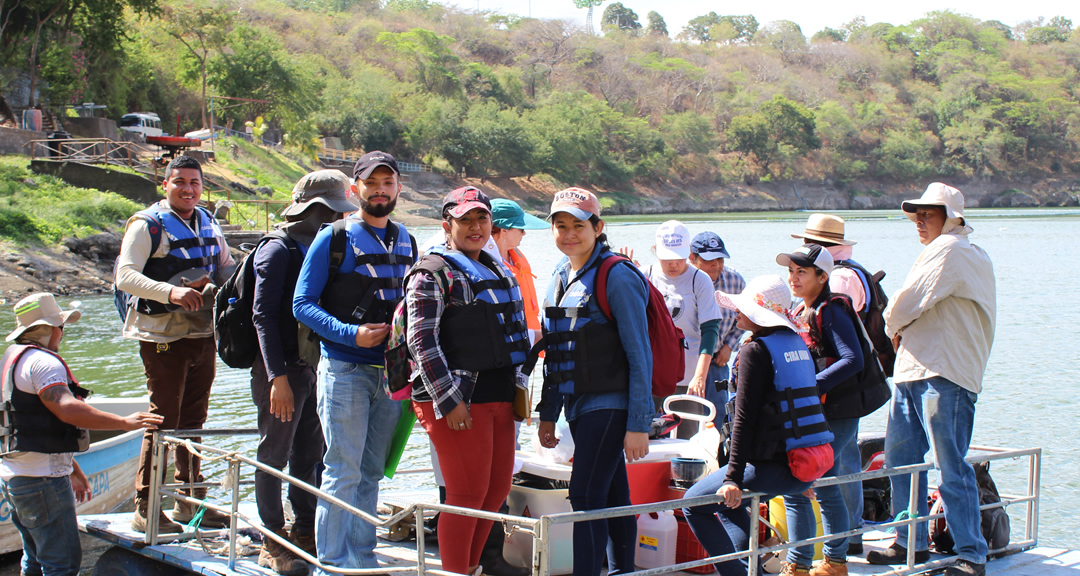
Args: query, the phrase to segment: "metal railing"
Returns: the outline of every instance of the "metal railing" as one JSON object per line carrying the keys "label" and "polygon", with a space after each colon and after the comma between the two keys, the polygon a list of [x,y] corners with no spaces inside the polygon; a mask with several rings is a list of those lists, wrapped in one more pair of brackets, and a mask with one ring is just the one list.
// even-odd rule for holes
{"label": "metal railing", "polygon": [[103,138],[93,139],[62,139],[32,140],[23,145],[30,148],[30,154],[31,160],[45,159],[56,161],[71,161],[87,163],[114,164],[125,165],[133,167],[141,163],[138,157],[143,148],[130,142],[118,142]]}
{"label": "metal railing", "polygon": [[[532,535],[532,573],[536,576],[550,576],[553,526],[719,503],[723,499],[714,495],[591,511],[559,513],[530,518],[463,508],[441,504],[416,502],[385,518],[374,516],[295,478],[234,451],[223,450],[189,440],[193,437],[257,434],[257,430],[158,430],[153,432],[153,449],[151,462],[150,493],[171,496],[180,501],[203,506],[230,516],[228,569],[235,569],[237,524],[244,522],[305,560],[330,573],[364,576],[410,573],[444,576],[456,574],[427,567],[423,529],[426,511],[444,512],[501,522],[507,536],[518,532]],[[388,528],[411,515],[417,531],[415,567],[382,566],[369,569],[348,569],[322,565],[316,558],[262,526],[260,522],[239,512],[240,486],[250,482],[240,481],[242,465],[249,465],[302,489],[378,527]],[[919,516],[917,499],[920,474],[934,469],[933,464],[925,463],[818,480],[813,486],[818,487],[902,475],[911,475],[911,491],[906,518],[771,546],[762,546],[759,537],[760,515],[751,513],[749,549],[631,573],[627,576],[650,576],[705,566],[720,562],[749,558],[749,576],[758,576],[758,557],[794,547],[815,544],[876,530],[906,526],[908,530],[906,548],[908,552],[905,566],[882,574],[900,576],[940,568],[954,562],[954,557],[918,564],[914,562],[916,525],[944,518],[942,513]],[[981,453],[967,457],[969,463],[1026,458],[1028,462],[1027,491],[1022,495],[1002,493],[1000,502],[981,506],[982,510],[1019,505],[1026,505],[1024,539],[990,551],[991,555],[1005,555],[1037,546],[1042,448],[1012,449],[972,446],[971,450]],[[228,464],[227,480],[222,483],[161,483],[168,445],[183,446],[206,461],[221,460]],[[231,504],[224,507],[177,492],[188,488],[223,487],[230,492]],[[144,540],[148,546],[159,543],[157,522],[148,522]],[[161,507],[161,498],[150,498],[147,518],[157,518]],[[750,511],[758,511],[762,493],[744,493],[744,498],[750,498]],[[179,538],[170,533],[170,541]]]}

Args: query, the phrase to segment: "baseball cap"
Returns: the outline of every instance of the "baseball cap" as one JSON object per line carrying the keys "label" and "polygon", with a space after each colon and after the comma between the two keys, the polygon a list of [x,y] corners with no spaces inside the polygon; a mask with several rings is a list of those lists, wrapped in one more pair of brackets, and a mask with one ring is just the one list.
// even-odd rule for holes
{"label": "baseball cap", "polygon": [[348,198],[348,193],[351,183],[345,175],[337,170],[318,170],[305,175],[295,185],[292,192],[293,203],[284,209],[281,214],[288,220],[298,220],[302,218],[296,218],[314,203],[324,204],[335,212],[347,213],[356,211],[358,207]]}
{"label": "baseball cap", "polygon": [[469,211],[476,208],[481,208],[491,214],[492,208],[491,202],[487,195],[477,188],[470,186],[466,186],[454,190],[447,194],[443,201],[442,210],[443,214],[455,218],[459,218]]}
{"label": "baseball cap", "polygon": [[805,244],[794,252],[786,254],[782,253],[776,257],[776,261],[779,265],[787,267],[790,264],[805,268],[810,267],[817,267],[827,274],[831,274],[834,268],[832,255],[822,246],[815,244]]}
{"label": "baseball cap", "polygon": [[693,238],[690,248],[690,252],[697,255],[704,260],[711,261],[720,258],[730,258],[723,241],[717,234],[707,231],[698,234]]}
{"label": "baseball cap", "polygon": [[548,218],[550,221],[558,212],[566,212],[581,220],[588,220],[594,215],[599,216],[601,208],[598,199],[592,192],[576,187],[572,187],[557,192],[554,197]]}
{"label": "baseball cap", "polygon": [[353,170],[353,179],[367,179],[376,168],[380,166],[385,166],[391,169],[396,175],[400,174],[396,159],[388,153],[380,151],[372,151],[361,156],[357,161]]}
{"label": "baseball cap", "polygon": [[657,258],[661,260],[678,260],[688,258],[691,251],[690,247],[691,239],[688,229],[680,221],[670,220],[660,225],[655,235],[655,249]]}
{"label": "baseball cap", "polygon": [[493,225],[501,229],[539,230],[549,228],[548,224],[543,220],[525,212],[516,201],[507,199],[497,198],[491,200],[491,209]]}

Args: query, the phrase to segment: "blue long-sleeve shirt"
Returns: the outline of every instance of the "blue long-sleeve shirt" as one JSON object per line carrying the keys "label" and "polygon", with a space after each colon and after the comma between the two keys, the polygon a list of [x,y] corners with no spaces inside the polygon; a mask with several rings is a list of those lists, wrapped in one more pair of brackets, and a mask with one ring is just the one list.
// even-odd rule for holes
{"label": "blue long-sleeve shirt", "polygon": [[[293,299],[293,311],[297,319],[308,326],[323,339],[320,347],[323,356],[346,362],[377,366],[384,365],[385,342],[371,348],[362,348],[355,345],[358,325],[345,323],[332,316],[319,306],[319,301],[329,279],[331,227],[326,225],[318,232],[307,253],[298,279]],[[352,251],[347,249],[340,270],[352,270],[355,266],[356,258]],[[384,239],[386,228],[373,228],[380,238]]]}
{"label": "blue long-sleeve shirt", "polygon": [[864,361],[854,322],[851,315],[837,305],[826,305],[820,311],[822,323],[822,337],[826,350],[831,346],[836,357],[827,352],[827,356],[838,358],[834,363],[817,373],[817,384],[820,393],[826,394],[837,385],[862,371]]}
{"label": "blue long-sleeve shirt", "polygon": [[[606,291],[612,315],[615,319],[620,341],[626,354],[629,366],[629,386],[627,392],[593,393],[575,395],[566,395],[550,391],[539,408],[542,421],[556,421],[561,410],[565,410],[566,419],[571,421],[590,411],[611,409],[628,410],[627,432],[648,432],[655,409],[652,397],[652,381],[653,363],[646,314],[648,299],[648,289],[642,276],[631,264],[616,264],[611,270]],[[556,267],[552,282],[562,282],[568,286],[573,279],[568,258],[564,258]],[[608,323],[595,298],[590,298],[585,306],[590,322]],[[589,270],[604,249],[598,244],[589,260],[581,270]]]}
{"label": "blue long-sleeve shirt", "polygon": [[[287,375],[287,365],[294,364],[299,361],[297,323],[292,310],[292,303],[298,272],[293,266],[289,248],[282,240],[274,239],[263,244],[253,257],[253,267],[256,274],[252,307],[254,325],[268,379],[272,381],[275,377]],[[307,251],[307,247],[297,241],[297,246],[301,254]]]}

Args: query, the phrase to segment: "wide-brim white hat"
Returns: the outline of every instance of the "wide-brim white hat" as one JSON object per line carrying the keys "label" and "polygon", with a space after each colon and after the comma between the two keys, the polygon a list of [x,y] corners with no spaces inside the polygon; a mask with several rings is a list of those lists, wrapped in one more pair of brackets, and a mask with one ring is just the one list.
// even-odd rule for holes
{"label": "wide-brim white hat", "polygon": [[16,318],[16,329],[6,337],[5,341],[12,342],[28,330],[36,326],[45,325],[56,327],[62,327],[66,324],[77,322],[81,316],[81,312],[77,310],[63,311],[56,302],[55,297],[48,293],[36,293],[22,299],[13,307]]}
{"label": "wide-brim white hat", "polygon": [[715,298],[721,307],[740,311],[753,323],[763,327],[787,327],[794,331],[797,330],[790,317],[792,301],[790,289],[782,277],[778,275],[762,275],[752,279],[740,294],[731,294],[717,291]]}
{"label": "wide-brim white hat", "polygon": [[963,194],[957,189],[939,182],[930,184],[919,199],[902,202],[902,209],[908,218],[915,222],[915,213],[920,206],[944,206],[948,218],[964,218],[963,213],[965,201]]}

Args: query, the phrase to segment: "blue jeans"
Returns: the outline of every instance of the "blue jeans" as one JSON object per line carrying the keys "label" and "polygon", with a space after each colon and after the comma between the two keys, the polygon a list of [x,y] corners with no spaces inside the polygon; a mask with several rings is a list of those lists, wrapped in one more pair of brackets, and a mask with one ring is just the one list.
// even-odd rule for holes
{"label": "blue jeans", "polygon": [[[401,412],[399,404],[391,400],[384,391],[382,383],[384,372],[382,368],[323,357],[318,366],[317,405],[326,446],[321,490],[371,515],[376,515],[379,481],[383,476],[391,438]],[[376,536],[374,525],[324,500],[319,498],[315,520],[315,534],[319,560],[326,565],[345,568],[375,568],[379,566],[375,556]]]}
{"label": "blue jeans", "polygon": [[725,405],[728,400],[728,392],[726,387],[722,387],[719,391],[716,388],[716,381],[723,381],[728,379],[730,374],[728,366],[720,366],[710,363],[706,380],[706,390],[705,399],[709,400],[715,405],[717,412],[714,422],[719,427],[724,421],[725,409]]}
{"label": "blue jeans", "polygon": [[82,551],[76,520],[76,503],[69,477],[39,477],[17,476],[3,483],[4,495],[12,506],[11,519],[21,536],[23,544],[23,557],[21,563],[21,573],[30,576],[77,576],[80,568]]}
{"label": "blue jeans", "polygon": [[[971,440],[977,395],[941,377],[895,384],[890,409],[885,445],[886,466],[890,468],[923,463],[927,452],[931,452],[941,477],[940,492],[945,506],[945,518],[955,541],[955,551],[960,559],[979,564],[985,563],[988,550],[986,542],[982,535],[977,484],[973,467],[964,460]],[[909,509],[910,475],[891,476],[892,508],[894,513]],[[927,474],[922,472],[919,476],[918,499],[918,513],[920,517],[928,516],[927,493]],[[924,522],[916,525],[916,550],[926,550],[928,546],[928,525]],[[908,529],[899,525],[895,542],[906,548],[908,540]]]}
{"label": "blue jeans", "polygon": [[[695,536],[711,557],[749,549],[751,519],[748,510],[750,499],[744,499],[739,507],[732,509],[721,503],[712,504],[683,509],[683,513]],[[808,489],[812,483],[800,481],[792,476],[787,464],[771,461],[762,461],[755,464],[747,464],[744,472],[743,489],[751,491],[762,492],[770,496],[799,494]],[[687,498],[715,494],[723,485],[728,469],[727,465],[698,482],[683,496]],[[813,517],[796,517],[789,509],[787,515],[790,540],[813,537],[815,530]],[[745,576],[748,571],[748,559],[718,563],[714,566],[721,576]],[[804,557],[793,549],[789,549],[787,561],[808,566],[812,560],[812,555]]]}
{"label": "blue jeans", "polygon": [[[573,511],[601,509],[631,504],[623,446],[626,430],[627,410],[598,410],[588,412],[569,422],[570,431],[575,443],[575,455],[569,489],[569,498]],[[633,572],[636,548],[636,518],[632,515],[622,517],[575,523],[573,529],[573,575],[578,576],[600,576],[606,550],[610,575]]]}
{"label": "blue jeans", "polygon": [[[830,420],[829,425],[835,439],[831,443],[834,453],[834,465],[823,476],[838,476],[848,473],[843,471],[854,460],[857,472],[861,463],[857,442],[859,418],[846,419]],[[820,506],[824,534],[844,532],[850,529],[850,516],[844,486],[859,486],[861,503],[861,483],[851,483],[844,485],[832,485],[814,488]],[[800,517],[804,516],[814,523],[814,514],[811,501],[801,494],[785,497],[786,507]],[[827,541],[824,545],[823,552],[826,557],[842,562],[846,561],[848,546],[848,537]],[[813,557],[814,545],[798,547],[798,556],[804,559]],[[803,565],[809,565],[808,561]]]}

